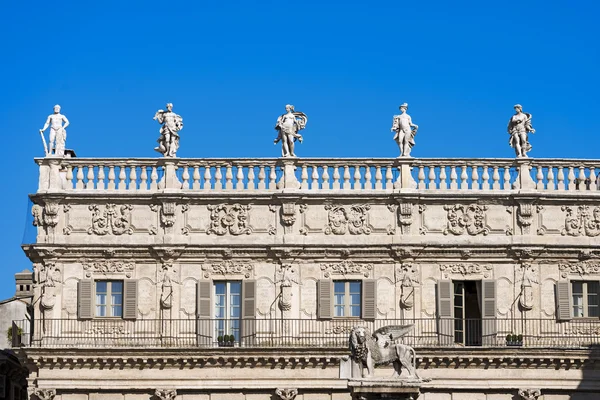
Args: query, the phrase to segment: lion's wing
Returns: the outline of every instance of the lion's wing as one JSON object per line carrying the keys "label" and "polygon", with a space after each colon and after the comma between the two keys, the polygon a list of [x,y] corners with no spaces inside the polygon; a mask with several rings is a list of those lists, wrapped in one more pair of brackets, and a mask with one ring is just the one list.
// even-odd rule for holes
{"label": "lion's wing", "polygon": [[392,335],[392,340],[395,340],[406,335],[412,330],[414,326],[412,323],[408,325],[390,325],[380,328],[373,332],[373,337],[375,338],[379,335],[383,335],[387,336]]}

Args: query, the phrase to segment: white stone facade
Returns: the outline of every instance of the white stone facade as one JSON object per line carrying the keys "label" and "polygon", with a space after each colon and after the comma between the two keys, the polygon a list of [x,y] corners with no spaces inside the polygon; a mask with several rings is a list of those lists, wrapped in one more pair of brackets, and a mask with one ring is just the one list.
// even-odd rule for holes
{"label": "white stone facade", "polygon": [[[378,159],[37,159],[40,169],[39,191],[31,195],[38,242],[23,247],[34,265],[36,317],[31,345],[19,350],[30,370],[29,393],[45,390],[65,400],[168,398],[173,399],[320,399],[382,398],[353,391],[342,371],[350,328],[360,324],[371,330],[389,324],[414,324],[413,332],[403,340],[416,349],[418,374],[426,380],[419,389],[424,400],[536,398],[540,399],[595,398],[600,391],[597,347],[600,343],[600,322],[596,307],[600,277],[600,194],[594,160]],[[218,338],[219,332],[236,333],[231,348]],[[391,367],[374,370],[381,379],[391,374]],[[411,398],[398,392],[395,398]]]}

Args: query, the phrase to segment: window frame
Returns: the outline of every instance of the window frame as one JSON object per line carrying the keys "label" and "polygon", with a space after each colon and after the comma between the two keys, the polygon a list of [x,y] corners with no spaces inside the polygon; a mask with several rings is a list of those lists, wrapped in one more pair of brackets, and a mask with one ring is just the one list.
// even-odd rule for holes
{"label": "window frame", "polygon": [[[333,280],[333,318],[338,319],[361,319],[363,315],[363,295],[364,297],[363,280],[352,279],[350,280]],[[336,283],[344,283],[344,301],[343,306],[344,316],[337,316],[337,309],[342,305],[337,303],[337,295],[341,292],[336,292]],[[351,295],[354,294],[350,289],[351,283],[359,283],[359,300],[357,304],[351,304]],[[359,315],[353,316],[351,314],[352,307],[359,307]]]}
{"label": "window frame", "polygon": [[[93,281],[93,319],[123,319],[124,310],[125,284],[123,280],[113,279],[101,279]],[[112,314],[113,308],[115,304],[112,304],[112,293],[113,295],[112,284],[115,283],[121,283],[121,289],[120,293],[121,297],[121,304],[116,305],[116,306],[120,306],[120,315],[107,315],[103,316],[98,315],[98,310],[97,293],[98,295],[97,285],[102,282],[107,283],[107,287],[105,295],[106,297],[106,302],[100,305],[105,307],[107,314],[109,313]]]}
{"label": "window frame", "polygon": [[[213,280],[211,287],[211,303],[212,305],[211,314],[215,322],[213,335],[215,342],[220,335],[222,330],[223,335],[234,335],[238,343],[241,339],[242,332],[243,306],[243,280]],[[217,294],[217,285],[225,284],[225,293],[222,295]],[[217,317],[217,307],[224,307],[224,317]],[[232,284],[239,284],[239,292],[234,292],[230,289]],[[238,308],[238,317],[232,317],[232,307]],[[224,305],[218,305],[217,300],[220,296],[224,296]],[[232,296],[238,296],[238,304],[233,306],[232,302]],[[220,321],[224,321],[221,327]]]}
{"label": "window frame", "polygon": [[[600,283],[599,281],[593,280],[569,280],[570,298],[570,314],[573,319],[598,319],[600,316],[600,287],[598,289],[595,294],[597,298],[597,304],[596,304],[598,316],[589,316],[589,308],[590,306],[588,301],[590,293],[588,290],[588,284],[593,283],[600,286]],[[583,312],[583,316],[575,315],[575,284],[582,284],[582,292],[580,293],[582,298],[582,304],[577,307],[581,307]]]}

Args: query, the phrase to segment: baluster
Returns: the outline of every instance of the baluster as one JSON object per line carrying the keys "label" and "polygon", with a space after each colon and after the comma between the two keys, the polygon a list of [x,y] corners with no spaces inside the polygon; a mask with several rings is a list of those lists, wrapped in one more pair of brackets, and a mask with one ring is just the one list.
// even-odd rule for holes
{"label": "baluster", "polygon": [[564,178],[565,180],[564,173],[564,168],[561,166],[559,166],[558,169],[558,174],[557,178],[558,184],[558,190],[560,191],[564,191],[565,189]]}
{"label": "baluster", "polygon": [[548,166],[547,181],[547,190],[552,191],[553,191],[557,188],[555,188],[554,175],[553,168],[552,166]]}
{"label": "baluster", "polygon": [[207,164],[207,165],[204,166],[204,175],[203,190],[206,191],[210,191],[212,188],[212,181],[211,166]]}
{"label": "baluster", "polygon": [[87,181],[85,187],[86,190],[93,190],[94,188],[94,167],[92,166],[88,166],[87,177]]}
{"label": "baluster", "polygon": [[344,172],[343,177],[344,181],[343,182],[343,189],[350,189],[350,174],[349,167],[350,166],[346,165],[342,168],[344,168]]}
{"label": "baluster", "polygon": [[457,177],[456,166],[451,166],[450,169],[451,167],[450,181],[451,179],[450,188],[451,190],[455,190],[458,189]]}
{"label": "baluster", "polygon": [[[158,178],[157,167],[153,166],[151,171],[150,180],[151,178],[150,189],[152,191],[156,191],[158,188]],[[110,172],[111,170],[109,168],[109,190],[110,188]],[[114,171],[113,173],[113,180],[114,178]]]}
{"label": "baluster", "polygon": [[468,184],[467,180],[468,180],[467,170],[467,166],[463,164],[462,168],[461,177],[460,175],[461,180],[460,189],[463,190],[467,190],[468,188]]}
{"label": "baluster", "polygon": [[330,185],[329,180],[330,179],[329,172],[329,167],[326,165],[325,165],[321,168],[323,168],[322,176],[322,180],[321,189],[324,190],[328,190],[330,189]]}
{"label": "baluster", "polygon": [[486,165],[485,165],[481,168],[483,168],[482,181],[482,185],[481,189],[484,190],[490,190],[490,183],[489,178],[490,180],[489,171],[489,167]]}
{"label": "baluster", "polygon": [[272,190],[276,190],[276,166],[274,165],[270,167],[269,182],[269,189]]}
{"label": "baluster", "polygon": [[492,189],[495,190],[500,190],[501,187],[500,184],[499,170],[498,166],[494,166],[493,169],[493,177],[492,175],[493,182]]}
{"label": "baluster", "polygon": [[226,168],[225,181],[226,179],[225,185],[225,189],[233,189],[233,178],[232,165],[230,164],[226,164]]}
{"label": "baluster", "polygon": [[392,179],[393,179],[392,165],[388,165],[386,168],[386,175],[385,173],[386,180],[385,189],[388,190],[393,190],[393,183]]}
{"label": "baluster", "polygon": [[214,189],[217,190],[223,190],[224,186],[223,187],[222,177],[223,179],[222,172],[222,166],[218,165],[215,168],[215,185]]}
{"label": "baluster", "polygon": [[258,180],[258,190],[262,190],[266,189],[266,184],[265,180],[266,178],[265,169],[264,165],[261,165],[259,169]]}
{"label": "baluster", "polygon": [[117,190],[126,190],[126,177],[125,168],[127,168],[123,165],[119,167],[119,180],[117,184]]}
{"label": "baluster", "polygon": [[146,166],[142,166],[141,169],[141,173],[140,180],[141,178],[140,186],[140,190],[145,191],[149,190],[148,189],[147,184],[147,177],[148,179],[147,172],[147,168]]}
{"label": "baluster", "polygon": [[428,186],[427,186],[429,190],[434,190],[438,187],[437,186],[435,179],[436,179],[435,172],[435,166],[431,166],[429,167],[428,180]]}
{"label": "baluster", "polygon": [[446,166],[442,165],[440,168],[439,179],[440,177],[439,187],[441,190],[445,190],[449,188],[447,180]]}
{"label": "baluster", "polygon": [[543,173],[543,167],[541,166],[537,166],[536,169],[537,169],[536,180],[537,180],[536,185],[536,189],[542,191],[540,190],[544,190]]}
{"label": "baluster", "polygon": [[375,188],[376,190],[380,190],[383,189],[382,179],[383,179],[381,170],[381,166],[377,165],[376,167],[375,178]]}
{"label": "baluster", "polygon": [[71,165],[69,165],[67,166],[66,177],[66,190],[72,190],[73,188],[73,169]]}
{"label": "baluster", "polygon": [[98,190],[105,190],[105,175],[104,166],[100,165],[98,168],[98,174],[96,188]]}
{"label": "baluster", "polygon": [[129,191],[136,191],[137,189],[137,174],[136,167],[132,165],[131,167],[130,165],[129,184]]}
{"label": "baluster", "polygon": [[308,174],[307,165],[303,165],[302,167],[301,174],[301,188],[304,189],[308,189]]}
{"label": "baluster", "polygon": [[597,177],[595,173],[595,167],[590,167],[590,190],[594,190],[593,191],[597,190],[597,183],[596,181]]}
{"label": "baluster", "polygon": [[192,177],[193,181],[192,185],[192,189],[197,190],[199,190],[201,188],[200,177],[200,169],[198,165],[194,165],[193,168],[193,172]]}
{"label": "baluster", "polygon": [[247,190],[255,190],[256,186],[255,177],[254,165],[249,165],[251,166],[248,166],[247,186]]}
{"label": "baluster", "polygon": [[332,189],[335,190],[340,189],[340,179],[339,168],[338,166],[334,166],[333,169],[334,169]]}
{"label": "baluster", "polygon": [[355,166],[354,169],[354,174],[353,179],[354,177],[353,189],[356,190],[360,190],[362,189],[361,178],[361,173],[360,168],[359,166]]}
{"label": "baluster", "polygon": [[579,185],[579,189],[580,191],[584,191],[587,190],[588,186],[586,182],[584,167],[582,166],[579,167],[578,181]]}
{"label": "baluster", "polygon": [[474,190],[479,190],[479,181],[478,166],[476,165],[474,165],[470,168],[472,168],[471,177],[471,189]]}
{"label": "baluster", "polygon": [[318,170],[318,166],[314,165],[312,167],[312,177],[311,190],[318,190],[319,188],[319,184],[318,177],[319,179]]}
{"label": "baluster", "polygon": [[373,188],[372,178],[371,171],[371,166],[367,165],[366,167],[365,174],[365,181],[364,188],[368,190],[372,190]]}
{"label": "baluster", "polygon": [[568,190],[570,191],[574,191],[576,188],[575,176],[574,172],[574,168],[571,166],[569,167],[568,180]]}
{"label": "baluster", "polygon": [[111,165],[109,168],[108,181],[108,190],[115,190],[116,187],[115,182],[115,177],[114,166]]}
{"label": "baluster", "polygon": [[244,190],[244,174],[243,167],[238,165],[237,167],[236,182],[236,189],[240,191],[243,190]]}
{"label": "baluster", "polygon": [[503,190],[507,191],[510,190],[511,190],[510,179],[510,168],[509,166],[505,166],[504,169],[503,180],[504,178]]}
{"label": "baluster", "polygon": [[189,172],[189,168],[187,165],[183,165],[178,168],[182,169],[182,189],[185,190],[189,189],[190,185],[189,184],[189,179],[190,177]]}
{"label": "baluster", "polygon": [[420,165],[422,166],[419,166],[418,175],[418,181],[417,188],[423,190],[421,189],[426,189],[425,178],[424,166]]}
{"label": "baluster", "polygon": [[84,184],[83,180],[84,176],[83,171],[83,166],[78,166],[77,168],[76,179],[76,183],[75,188],[78,189],[84,189]]}

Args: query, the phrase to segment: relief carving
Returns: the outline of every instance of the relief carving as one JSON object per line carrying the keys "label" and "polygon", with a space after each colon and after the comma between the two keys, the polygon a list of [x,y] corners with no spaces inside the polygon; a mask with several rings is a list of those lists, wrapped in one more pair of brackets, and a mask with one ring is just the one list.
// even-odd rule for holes
{"label": "relief carving", "polygon": [[159,398],[161,400],[174,400],[177,395],[177,393],[176,389],[156,389],[155,392],[155,396]]}
{"label": "relief carving", "polygon": [[[388,235],[392,235],[396,234],[396,224],[389,224],[386,229]],[[398,208],[398,204],[387,204],[387,207],[390,212],[395,216]]]}
{"label": "relief carving", "polygon": [[521,228],[523,234],[530,234],[530,228],[533,222],[534,206],[532,203],[524,202],[519,202],[517,209],[517,216],[516,214],[518,224]]}
{"label": "relief carving", "polygon": [[41,206],[35,203],[32,207],[33,223],[34,226],[42,227],[48,234],[48,228],[54,228],[58,223],[59,219],[58,215],[59,209],[59,204],[52,202],[46,202],[44,206]]}
{"label": "relief carving", "polygon": [[231,275],[244,275],[245,278],[250,278],[253,272],[253,268],[251,264],[231,261],[232,260],[226,260],[219,263],[209,264],[204,264],[201,268],[204,272],[203,277],[208,278],[212,275],[220,275],[224,276]]}
{"label": "relief carving", "polygon": [[399,207],[398,219],[401,229],[402,234],[410,234],[410,230],[412,223],[413,207],[413,203],[401,203]]}
{"label": "relief carving", "polygon": [[101,210],[100,206],[94,205],[90,205],[88,210],[92,211],[92,226],[87,230],[87,234],[106,235],[111,233],[115,235],[129,234],[129,235],[133,234],[133,227],[131,223],[131,212],[134,206],[130,205],[124,205],[106,204],[105,209]]}
{"label": "relief carving", "polygon": [[328,278],[332,275],[361,275],[367,278],[369,277],[373,269],[373,264],[357,264],[351,261],[343,261],[338,263],[321,264],[321,269],[325,278]]}
{"label": "relief carving", "polygon": [[211,212],[210,218],[211,220],[210,224],[207,228],[207,234],[213,233],[222,236],[228,233],[235,236],[252,233],[252,228],[248,223],[248,213],[251,208],[251,205],[242,205],[237,203],[232,205],[223,204],[215,205],[208,205],[207,207]]}
{"label": "relief carving", "polygon": [[276,273],[276,277],[275,282],[280,284],[281,292],[279,299],[278,305],[281,311],[286,312],[291,310],[292,304],[291,300],[292,296],[291,288],[293,283],[299,284],[299,281],[296,268],[294,268],[292,264],[288,263],[282,263]]}
{"label": "relief carving", "polygon": [[454,274],[463,276],[472,275],[483,275],[484,278],[489,278],[491,275],[492,268],[490,265],[470,264],[459,263],[455,264],[440,265],[440,270],[443,274],[445,280],[451,275]]}
{"label": "relief carving", "polygon": [[519,268],[522,273],[521,288],[521,292],[519,298],[519,304],[523,310],[529,311],[533,309],[534,300],[533,293],[533,284],[537,284],[539,283],[537,278],[535,269],[532,264],[528,263],[522,263]]}
{"label": "relief carving", "polygon": [[559,264],[559,268],[562,278],[568,278],[569,274],[574,274],[582,276],[585,275],[596,275],[600,274],[600,263],[594,262],[587,262],[582,262],[566,264]]}
{"label": "relief carving", "polygon": [[33,388],[32,392],[31,394],[36,397],[40,400],[53,400],[56,395],[56,390],[54,389],[47,389]]}
{"label": "relief carving", "polygon": [[472,236],[481,234],[486,235],[490,233],[490,228],[485,224],[487,207],[488,206],[473,204],[466,206],[458,204],[451,206],[447,205],[443,207],[447,212],[447,217],[448,221],[447,226],[443,231],[444,236],[450,233],[456,235],[461,235],[466,233]]}
{"label": "relief carving", "polygon": [[41,284],[41,294],[40,305],[45,310],[51,310],[56,303],[57,285],[61,283],[61,271],[52,261],[44,264],[38,265],[39,271],[38,275],[39,279],[38,283]]}
{"label": "relief carving", "polygon": [[409,263],[405,263],[396,269],[396,283],[400,283],[401,298],[400,303],[401,307],[405,309],[412,309],[414,302],[414,288],[420,284],[418,276],[418,268],[414,265]]}
{"label": "relief carving", "polygon": [[174,226],[176,218],[175,212],[176,208],[176,204],[173,202],[164,202],[160,205],[154,204],[149,206],[152,211],[159,212],[160,220],[161,225],[166,228]]}
{"label": "relief carving", "polygon": [[164,263],[162,266],[163,275],[161,289],[160,304],[163,309],[168,309],[172,308],[173,298],[173,278],[176,271],[171,263]]}
{"label": "relief carving", "polygon": [[600,206],[592,207],[585,205],[577,207],[577,211],[575,211],[573,207],[564,206],[560,208],[566,212],[565,227],[561,232],[562,235],[575,236],[582,236],[595,237],[600,235]]}
{"label": "relief carving", "polygon": [[348,233],[355,235],[364,234],[369,235],[373,229],[367,224],[368,210],[370,210],[370,205],[351,205],[347,211],[345,206],[335,206],[328,204],[324,207],[328,212],[328,224],[324,231],[328,236],[329,234],[342,235]]}
{"label": "relief carving", "polygon": [[81,263],[85,272],[86,277],[89,278],[94,274],[125,274],[127,278],[131,278],[136,265],[132,262],[109,260],[92,261],[88,260],[82,260]]}
{"label": "relief carving", "polygon": [[294,400],[298,394],[298,390],[297,389],[283,388],[277,388],[275,392],[278,397],[282,400]]}
{"label": "relief carving", "polygon": [[518,393],[522,400],[537,400],[541,395],[541,391],[538,389],[519,389]]}

